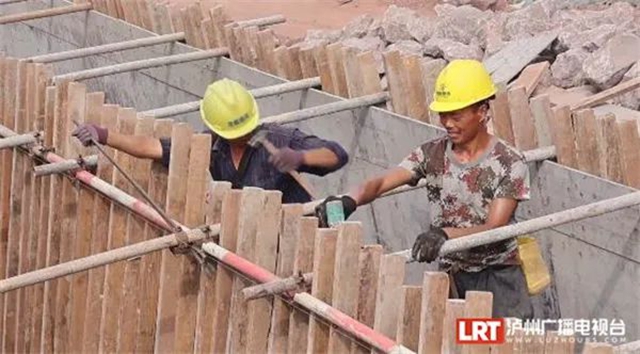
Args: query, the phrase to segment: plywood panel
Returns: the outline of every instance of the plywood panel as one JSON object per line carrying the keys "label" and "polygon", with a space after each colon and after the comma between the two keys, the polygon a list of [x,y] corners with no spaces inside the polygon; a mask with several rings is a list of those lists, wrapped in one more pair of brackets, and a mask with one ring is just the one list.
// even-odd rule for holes
{"label": "plywood panel", "polygon": [[446,273],[438,272],[425,272],[424,276],[422,292],[422,301],[419,346],[418,353],[427,353],[440,352],[443,340],[443,327],[446,303],[449,293],[449,278]]}
{"label": "plywood panel", "polygon": [[525,87],[521,86],[512,88],[508,92],[508,98],[510,110],[510,114],[513,132],[515,143],[517,148],[523,151],[534,149],[537,147],[537,139],[535,126],[529,105]]}

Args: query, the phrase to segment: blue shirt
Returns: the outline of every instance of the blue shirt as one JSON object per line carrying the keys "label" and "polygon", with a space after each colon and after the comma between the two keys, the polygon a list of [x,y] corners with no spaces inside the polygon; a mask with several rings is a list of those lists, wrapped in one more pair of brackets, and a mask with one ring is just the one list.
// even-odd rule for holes
{"label": "blue shirt", "polygon": [[[311,196],[287,173],[282,173],[269,162],[270,155],[264,147],[260,146],[255,148],[248,146],[245,151],[239,165],[239,169],[246,163],[244,174],[239,174],[233,163],[230,146],[226,140],[218,138],[214,142],[211,149],[210,172],[214,181],[228,181],[233,184],[233,188],[238,189],[248,186],[258,187],[267,190],[278,190],[282,192],[282,203],[303,203],[311,201]],[[265,124],[258,128],[268,132],[267,139],[278,148],[288,147],[294,150],[306,150],[326,148],[335,153],[339,161],[337,165],[331,168],[302,166],[297,170],[302,173],[308,173],[320,176],[324,176],[341,168],[348,162],[348,155],[344,148],[334,141],[325,140],[313,135],[308,135],[295,128],[291,128],[280,125],[273,125]],[[161,138],[161,142],[163,153],[162,164],[169,167],[171,144],[170,138]]]}

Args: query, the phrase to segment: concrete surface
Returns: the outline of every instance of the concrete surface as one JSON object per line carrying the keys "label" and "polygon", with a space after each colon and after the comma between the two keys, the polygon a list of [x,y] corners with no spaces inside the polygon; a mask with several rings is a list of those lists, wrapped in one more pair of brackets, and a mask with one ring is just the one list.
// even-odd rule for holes
{"label": "concrete surface", "polygon": [[[627,325],[628,342],[640,338],[640,223],[638,208],[628,210],[540,232],[541,247],[554,276],[553,286],[542,295],[535,297],[537,315],[554,318],[622,318]],[[345,168],[322,179],[311,178],[317,189],[324,195],[344,192],[362,180],[395,165],[417,145],[441,133],[438,128],[408,119],[378,108],[339,113],[303,122],[298,126],[305,131],[336,140],[344,145],[351,154],[350,163]],[[240,81],[253,88],[279,83],[283,80],[226,59],[214,59],[86,81],[91,91],[106,91],[108,102],[134,107],[139,111],[197,99],[208,83],[218,77],[229,77]],[[20,24],[0,26],[0,49],[13,57],[21,57],[148,36],[149,32],[91,11],[87,14],[68,15]],[[518,209],[518,219],[523,220],[629,192],[629,188],[548,162],[531,167],[532,175],[533,198]],[[429,214],[422,202],[425,196],[422,190],[378,201],[358,211],[352,219],[362,221],[366,232],[366,242],[384,244],[386,251],[396,251],[410,247],[416,235],[429,224]],[[181,44],[152,47],[57,64],[56,71],[62,73],[119,62],[194,50]],[[304,93],[297,92],[260,100],[262,115],[266,116],[334,101],[340,98],[315,90]],[[31,1],[23,4],[3,6],[0,10],[10,13],[43,7],[49,1]],[[419,283],[423,271],[430,268],[427,264],[410,265],[407,283]],[[201,127],[196,113],[177,118]]]}

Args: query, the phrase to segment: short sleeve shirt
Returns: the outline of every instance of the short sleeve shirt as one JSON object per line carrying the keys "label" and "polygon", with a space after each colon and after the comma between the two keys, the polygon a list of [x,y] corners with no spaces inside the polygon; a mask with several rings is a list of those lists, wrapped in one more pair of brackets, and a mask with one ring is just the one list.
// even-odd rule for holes
{"label": "short sleeve shirt", "polygon": [[[432,225],[438,227],[450,227],[461,228],[477,226],[485,223],[488,217],[490,203],[497,198],[512,198],[520,201],[530,199],[530,185],[528,168],[521,154],[494,137],[489,148],[478,160],[468,163],[460,163],[453,153],[450,140],[445,136],[430,141],[417,148],[401,162],[400,166],[412,172],[414,177],[413,184],[425,178]],[[440,259],[440,264],[443,269],[455,268],[467,271],[479,271],[491,265],[517,264],[517,241],[513,238],[446,255]]]}

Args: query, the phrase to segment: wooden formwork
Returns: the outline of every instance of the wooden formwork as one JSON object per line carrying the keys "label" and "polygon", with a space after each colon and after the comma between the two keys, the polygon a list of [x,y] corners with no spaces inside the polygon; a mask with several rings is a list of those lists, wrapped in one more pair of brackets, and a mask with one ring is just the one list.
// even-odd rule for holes
{"label": "wooden formwork", "polygon": [[[22,134],[34,130],[43,131],[40,144],[67,159],[92,152],[70,137],[74,121],[98,122],[122,133],[172,138],[172,157],[169,168],[115,151],[107,151],[173,219],[189,228],[221,222],[219,245],[281,278],[311,271],[314,279],[310,294],[411,351],[422,353],[445,351],[492,352],[508,353],[526,349],[532,352],[564,353],[571,349],[572,343],[512,342],[497,347],[459,347],[455,342],[455,319],[491,316],[491,293],[468,292],[466,300],[449,300],[449,279],[445,273],[426,272],[421,286],[408,286],[403,283],[405,268],[404,257],[383,254],[381,245],[363,245],[361,223],[351,221],[332,229],[318,229],[316,218],[305,216],[302,205],[282,205],[280,192],[250,188],[232,191],[228,182],[210,182],[208,178],[210,135],[194,133],[188,124],[143,117],[133,109],[106,103],[103,92],[88,92],[84,84],[75,82],[51,83],[51,67],[3,57],[0,61],[2,125]],[[179,352],[370,352],[373,348],[295,302],[287,294],[246,301],[240,290],[255,283],[250,277],[219,262],[212,273],[205,272],[191,257],[164,250],[0,294],[3,352],[145,352],[156,351]],[[124,206],[96,192],[69,174],[33,177],[33,166],[44,162],[41,156],[25,146],[2,151],[3,160],[0,188],[2,234],[0,239],[1,279],[141,242],[170,232]],[[101,156],[96,175],[133,196],[140,198],[120,174]],[[606,353],[612,348],[600,345],[585,349]]]}

